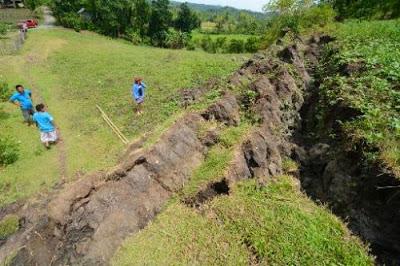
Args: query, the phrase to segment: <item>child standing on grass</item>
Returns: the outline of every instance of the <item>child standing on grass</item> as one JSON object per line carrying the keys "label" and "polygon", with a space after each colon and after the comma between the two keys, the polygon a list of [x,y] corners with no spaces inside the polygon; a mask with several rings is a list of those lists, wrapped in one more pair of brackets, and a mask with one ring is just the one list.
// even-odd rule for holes
{"label": "child standing on grass", "polygon": [[141,114],[142,112],[142,106],[144,102],[145,93],[145,89],[148,87],[142,82],[142,78],[137,77],[135,78],[134,79],[134,83],[132,89],[132,95],[134,100],[136,104],[136,112],[137,114]]}
{"label": "child standing on grass", "polygon": [[30,90],[26,89],[21,85],[17,85],[16,88],[16,92],[10,97],[9,101],[19,107],[20,107],[24,120],[24,122],[28,124],[29,127],[32,123],[33,125],[32,116],[34,113],[32,99],[32,93]]}
{"label": "child standing on grass", "polygon": [[37,112],[33,115],[33,121],[37,123],[36,124],[40,131],[40,135],[41,141],[45,146],[48,150],[49,149],[51,144],[55,144],[57,142],[58,138],[57,134],[56,127],[53,117],[47,112],[47,109],[44,104],[38,104],[36,107]]}

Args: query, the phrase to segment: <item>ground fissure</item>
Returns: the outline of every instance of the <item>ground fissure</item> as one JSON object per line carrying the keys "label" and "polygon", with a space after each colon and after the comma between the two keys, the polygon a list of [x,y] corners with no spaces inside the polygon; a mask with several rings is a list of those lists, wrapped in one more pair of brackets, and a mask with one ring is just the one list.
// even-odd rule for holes
{"label": "ground fissure", "polygon": [[[197,193],[184,200],[187,205],[198,208],[221,195],[230,196],[232,184],[245,179],[254,179],[259,185],[264,186],[283,173],[282,166],[284,158],[292,156],[301,163],[301,181],[304,189],[317,199],[321,199],[325,192],[318,184],[318,176],[325,173],[329,163],[326,156],[333,154],[329,144],[314,143],[314,139],[306,139],[309,118],[313,116],[312,104],[317,102],[313,93],[318,83],[312,80],[312,74],[317,64],[320,47],[333,40],[327,36],[315,36],[310,41],[286,48],[281,46],[273,46],[268,53],[258,54],[231,77],[229,83],[233,89],[223,94],[221,100],[207,108],[204,112],[188,114],[180,120],[150,149],[132,149],[120,165],[108,173],[95,173],[68,185],[44,204],[45,210],[30,219],[30,229],[20,233],[20,246],[25,245],[17,253],[12,262],[15,266],[21,263],[26,265],[45,264],[63,265],[67,264],[106,265],[118,247],[128,235],[136,234],[148,224],[162,209],[167,200],[182,189],[190,179],[193,172],[205,161],[207,154],[213,146],[218,145],[215,134],[206,134],[207,140],[197,134],[202,123],[216,120],[227,127],[235,127],[241,124],[241,112],[249,112],[258,116],[257,122],[231,151],[233,156],[225,170],[217,179],[197,187]],[[248,241],[248,249],[255,255],[254,262],[262,261],[261,255],[255,252],[255,247]],[[233,88],[246,89],[247,97]],[[304,62],[306,57],[313,64],[306,66]],[[354,227],[354,232],[363,235],[363,231]],[[344,199],[355,199],[342,192]],[[334,203],[334,196],[323,201]],[[342,210],[341,205],[333,206],[333,210]],[[307,181],[315,185],[307,186]],[[308,95],[304,101],[303,95]],[[356,190],[349,194],[360,192]]]}

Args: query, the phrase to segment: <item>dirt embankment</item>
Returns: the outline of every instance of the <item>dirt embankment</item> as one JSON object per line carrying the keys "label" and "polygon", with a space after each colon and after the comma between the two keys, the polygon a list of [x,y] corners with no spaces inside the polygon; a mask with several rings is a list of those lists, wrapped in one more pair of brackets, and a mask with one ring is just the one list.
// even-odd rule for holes
{"label": "dirt embankment", "polygon": [[[285,157],[293,156],[303,164],[301,180],[304,188],[311,193],[306,184],[319,182],[317,174],[311,175],[307,169],[318,169],[311,162],[321,163],[327,161],[318,157],[312,157],[314,139],[307,140],[300,137],[307,133],[305,124],[300,121],[313,117],[310,99],[314,96],[307,96],[304,105],[304,95],[309,95],[309,90],[317,88],[311,77],[318,62],[320,47],[333,40],[327,36],[317,36],[306,42],[287,47],[274,46],[267,52],[258,54],[232,76],[227,87],[240,88],[231,91],[242,91],[235,96],[229,89],[218,103],[212,105],[202,113],[189,114],[175,124],[151,149],[143,150],[134,144],[122,163],[109,173],[97,173],[86,177],[59,190],[47,199],[33,205],[27,205],[18,211],[23,220],[23,228],[0,247],[0,258],[3,259],[16,250],[16,254],[11,261],[11,265],[106,265],[116,249],[126,237],[135,233],[146,226],[161,210],[166,201],[176,192],[180,190],[189,179],[193,170],[201,164],[209,148],[217,143],[218,139],[212,131],[204,136],[198,133],[200,124],[210,120],[217,120],[229,126],[236,126],[240,121],[240,112],[249,114],[258,125],[243,143],[238,143],[234,159],[225,176],[218,181],[209,184],[198,192],[196,196],[185,201],[194,208],[220,194],[228,194],[232,183],[242,179],[257,178],[261,184],[269,182],[273,177],[282,173],[282,162]],[[331,146],[320,145],[322,150],[332,150]],[[354,193],[348,189],[344,194],[331,193],[346,198],[345,193]],[[315,196],[319,199],[325,192]]]}
{"label": "dirt embankment", "polygon": [[[359,111],[340,103],[325,111],[326,115],[322,121],[317,118],[316,114],[321,114],[319,88],[319,83],[317,79],[314,86],[310,88],[306,97],[305,103],[301,111],[302,122],[295,135],[294,141],[298,144],[294,151],[293,156],[301,165],[300,180],[303,188],[313,199],[329,205],[335,214],[347,221],[352,232],[359,236],[369,244],[372,252],[377,258],[377,264],[386,265],[400,265],[400,211],[400,180],[392,173],[383,166],[364,157],[365,143],[354,143],[342,129],[343,123],[354,119],[363,114]],[[343,66],[344,72],[338,75],[346,75],[354,66]]]}

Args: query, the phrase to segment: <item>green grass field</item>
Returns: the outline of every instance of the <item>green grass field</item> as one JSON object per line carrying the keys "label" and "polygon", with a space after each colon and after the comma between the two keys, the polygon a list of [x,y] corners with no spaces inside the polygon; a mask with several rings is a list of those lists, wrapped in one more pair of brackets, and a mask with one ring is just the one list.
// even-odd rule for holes
{"label": "green grass field", "polygon": [[[19,82],[33,90],[35,103],[44,101],[61,129],[64,144],[45,152],[40,143],[37,128],[23,126],[20,111],[8,103],[0,104],[7,113],[1,121],[2,131],[14,137],[20,144],[20,159],[14,164],[0,170],[0,206],[29,196],[38,191],[44,191],[56,183],[65,171],[68,181],[91,171],[107,168],[115,164],[124,147],[103,121],[95,106],[99,104],[128,137],[131,141],[147,134],[152,142],[177,118],[184,112],[180,106],[177,96],[180,89],[199,86],[209,79],[224,77],[237,68],[245,58],[231,55],[212,55],[202,52],[179,51],[144,47],[136,47],[122,41],[114,40],[91,33],[77,33],[67,30],[57,29],[48,31],[42,30],[32,31],[24,48],[18,55],[0,57],[0,72],[12,87]],[[143,76],[148,86],[148,93],[144,114],[136,115],[133,110],[133,105],[130,94],[133,76]]]}
{"label": "green grass field", "polygon": [[192,37],[194,41],[198,41],[205,37],[209,36],[214,40],[221,37],[227,39],[227,41],[229,41],[233,39],[242,40],[246,41],[249,38],[254,37],[254,35],[235,34],[206,34],[198,32],[193,32],[192,35]]}

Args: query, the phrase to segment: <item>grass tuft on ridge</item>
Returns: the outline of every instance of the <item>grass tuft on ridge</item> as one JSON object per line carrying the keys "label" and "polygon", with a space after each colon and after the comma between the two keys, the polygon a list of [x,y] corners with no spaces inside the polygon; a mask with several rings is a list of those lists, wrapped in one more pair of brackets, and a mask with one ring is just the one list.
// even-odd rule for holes
{"label": "grass tuft on ridge", "polygon": [[353,237],[342,222],[323,207],[318,206],[300,192],[294,179],[289,176],[283,176],[264,187],[258,186],[254,180],[244,181],[234,186],[229,196],[218,197],[206,205],[202,213],[179,202],[171,203],[164,212],[148,227],[136,235],[128,239],[115,255],[112,264],[117,265],[246,265],[253,263],[264,265],[373,265],[373,259],[368,254],[367,248],[355,237]]}

